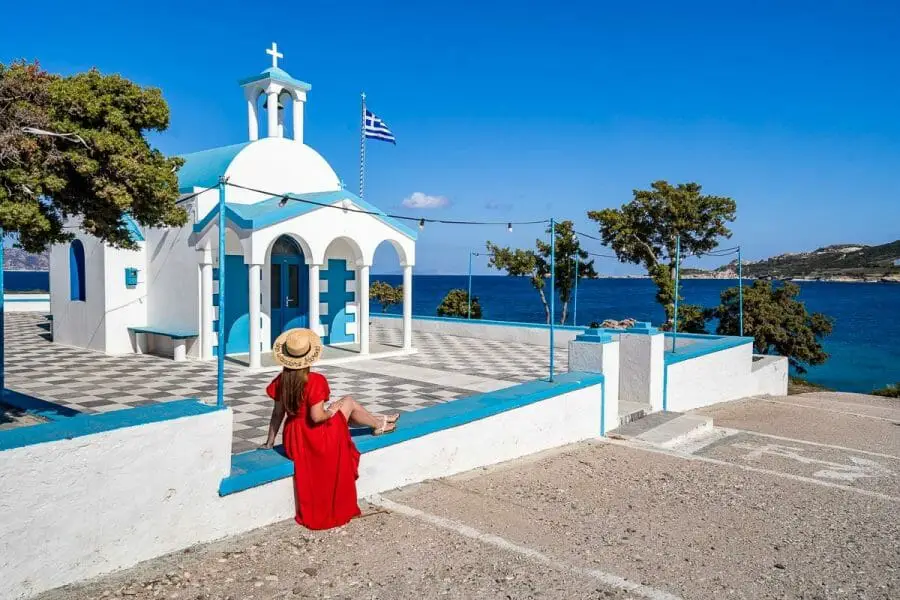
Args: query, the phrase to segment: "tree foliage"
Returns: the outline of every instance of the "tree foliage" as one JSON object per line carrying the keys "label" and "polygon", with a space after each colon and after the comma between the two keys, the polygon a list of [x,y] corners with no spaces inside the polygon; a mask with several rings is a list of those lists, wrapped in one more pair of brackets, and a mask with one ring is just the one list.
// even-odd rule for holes
{"label": "tree foliage", "polygon": [[[700,184],[692,183],[672,185],[665,181],[655,181],[649,190],[633,190],[633,200],[617,209],[611,208],[589,212],[588,217],[597,223],[604,244],[611,247],[621,261],[644,266],[657,287],[656,299],[664,307],[667,322],[664,328],[671,328],[674,313],[676,240],[680,235],[682,258],[711,251],[717,247],[721,238],[730,238],[731,232],[727,225],[735,220],[736,204],[732,198],[703,194]],[[679,331],[702,331],[705,327],[701,306],[682,304],[679,297]]]}
{"label": "tree foliage", "polygon": [[[560,323],[565,322],[575,280],[576,260],[579,278],[593,278],[597,276],[593,260],[588,260],[589,254],[582,249],[572,221],[567,220],[555,224],[555,279],[556,291],[562,304]],[[550,323],[550,311],[547,297],[544,290],[545,284],[550,275],[551,246],[548,241],[537,239],[534,250],[503,248],[489,241],[485,244],[490,255],[489,266],[504,271],[511,276],[524,276],[529,277],[534,288],[538,291],[545,310],[546,322]],[[546,232],[549,236],[550,230],[548,225]]]}
{"label": "tree foliage", "polygon": [[[465,318],[469,317],[468,292],[463,289],[453,289],[448,292],[437,309],[437,316],[450,317]],[[471,319],[479,319],[482,317],[482,309],[477,296],[472,296],[471,309]]]}
{"label": "tree foliage", "polygon": [[875,390],[872,393],[879,396],[891,398],[900,398],[900,382],[894,384],[890,384],[883,388]]}
{"label": "tree foliage", "polygon": [[[750,286],[744,286],[743,298],[744,318],[744,334],[754,337],[754,348],[757,353],[775,353],[788,358],[791,365],[800,374],[806,373],[806,366],[823,364],[829,357],[821,345],[821,339],[833,331],[833,319],[821,313],[809,313],[803,303],[797,299],[801,289],[795,283],[787,282],[775,288],[770,281],[757,280]],[[721,304],[707,315],[718,319],[717,333],[723,335],[739,335],[739,296],[737,286],[724,290],[721,294]]]}
{"label": "tree foliage", "polygon": [[[183,162],[180,158],[168,158],[150,145],[144,135],[149,131],[164,131],[169,125],[169,109],[158,88],[144,88],[118,75],[102,75],[97,69],[67,77],[46,73],[37,64],[18,61],[8,65],[0,64],[0,225],[6,232],[18,234],[19,244],[28,251],[40,252],[49,244],[66,241],[73,236],[63,227],[66,218],[79,217],[81,229],[116,247],[134,248],[122,215],[129,214],[143,226],[180,226],[186,221],[185,211],[175,204],[179,196],[176,172]],[[61,137],[23,131],[26,127],[67,136]]]}
{"label": "tree foliage", "polygon": [[402,304],[403,300],[403,286],[399,285],[395,287],[383,281],[374,281],[370,287],[370,298],[378,301],[381,306],[382,312],[385,313],[393,305],[398,304]]}

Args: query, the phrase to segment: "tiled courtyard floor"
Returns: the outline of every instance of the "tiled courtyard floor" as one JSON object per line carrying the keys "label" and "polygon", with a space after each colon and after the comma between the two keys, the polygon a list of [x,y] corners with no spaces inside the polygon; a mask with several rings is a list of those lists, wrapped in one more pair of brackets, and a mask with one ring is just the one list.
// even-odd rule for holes
{"label": "tiled courtyard floor", "polygon": [[[101,353],[49,342],[50,323],[44,316],[26,313],[7,313],[6,318],[6,388],[83,412],[103,412],[170,400],[194,397],[208,403],[214,403],[216,394],[216,366],[214,362],[178,362],[150,355],[109,356]],[[464,396],[546,376],[549,362],[546,348],[528,345],[443,335],[414,333],[413,342],[419,353],[406,357],[366,360],[345,365],[316,367],[329,379],[333,396],[351,395],[374,412],[411,411]],[[225,377],[225,403],[233,408],[235,423],[233,451],[237,453],[257,447],[265,440],[272,403],[263,391],[275,372],[252,372],[242,366],[228,364]],[[372,341],[399,346],[401,331],[372,326]],[[555,365],[565,366],[565,351],[558,351]]]}

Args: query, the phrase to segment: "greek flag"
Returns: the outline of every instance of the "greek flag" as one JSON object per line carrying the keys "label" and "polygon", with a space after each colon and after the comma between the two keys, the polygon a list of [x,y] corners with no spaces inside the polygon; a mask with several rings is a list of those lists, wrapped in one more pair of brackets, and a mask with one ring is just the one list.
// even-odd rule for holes
{"label": "greek flag", "polygon": [[396,143],[394,136],[384,121],[366,108],[365,113],[365,119],[364,134],[366,138],[376,139],[393,143]]}

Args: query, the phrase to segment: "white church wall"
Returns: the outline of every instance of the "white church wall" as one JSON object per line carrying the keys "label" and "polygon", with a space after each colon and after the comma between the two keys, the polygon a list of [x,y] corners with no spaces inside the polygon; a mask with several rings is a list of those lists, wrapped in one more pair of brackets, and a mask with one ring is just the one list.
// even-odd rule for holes
{"label": "white church wall", "polygon": [[[104,251],[105,297],[105,328],[106,332],[105,351],[111,354],[126,354],[135,351],[128,327],[146,325],[147,317],[147,280],[145,250],[146,242],[139,242],[140,249],[135,251],[118,249],[106,246]],[[136,268],[138,272],[137,286],[132,287],[126,286],[125,268]]]}
{"label": "white church wall", "polygon": [[[308,261],[317,264],[324,264],[326,250],[333,241],[340,238],[350,238],[359,246],[363,263],[371,266],[376,248],[387,239],[399,247],[400,261],[415,265],[415,240],[411,239],[393,227],[370,215],[352,211],[340,212],[332,208],[322,208],[305,214],[295,219],[276,224],[253,233],[251,254],[253,261],[259,264],[265,264],[269,247],[274,240],[281,235],[290,233],[300,242]],[[354,206],[348,203],[348,208]]]}
{"label": "white church wall", "polygon": [[[340,190],[339,179],[325,159],[312,148],[304,144],[287,138],[267,137],[250,144],[236,155],[224,174],[233,183],[278,194],[288,192],[297,193]],[[228,187],[226,201],[230,203],[252,204],[267,199],[266,195],[232,187]]]}
{"label": "white church wall", "polygon": [[[146,234],[147,254],[146,278],[148,288],[146,322],[148,326],[200,332],[199,273],[200,253],[189,245],[188,240],[192,231],[191,224],[178,228],[149,229]],[[196,357],[199,349],[199,344],[190,344],[188,355]]]}
{"label": "white church wall", "polygon": [[87,235],[76,235],[83,245],[85,257],[85,301],[71,301],[69,260],[70,244],[59,244],[52,246],[50,254],[50,302],[53,319],[53,338],[56,343],[87,348],[99,351],[106,351],[104,254],[104,245],[97,239]]}

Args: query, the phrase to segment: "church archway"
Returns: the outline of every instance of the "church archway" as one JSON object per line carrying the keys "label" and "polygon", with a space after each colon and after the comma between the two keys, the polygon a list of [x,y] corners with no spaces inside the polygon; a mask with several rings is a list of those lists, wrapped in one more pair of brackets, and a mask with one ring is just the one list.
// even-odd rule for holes
{"label": "church archway", "polygon": [[299,244],[289,236],[283,235],[274,241],[269,254],[269,306],[271,342],[282,332],[295,327],[309,327],[309,274],[303,251]]}

